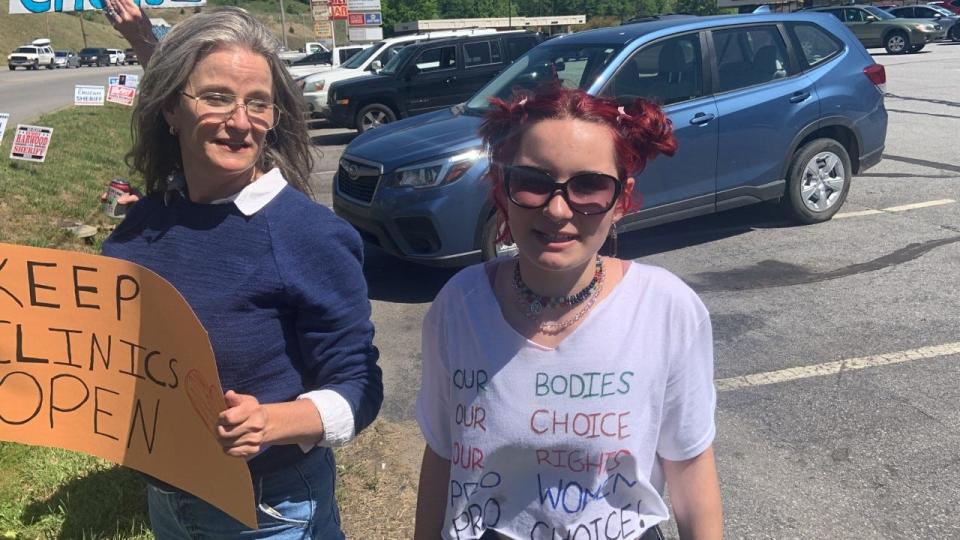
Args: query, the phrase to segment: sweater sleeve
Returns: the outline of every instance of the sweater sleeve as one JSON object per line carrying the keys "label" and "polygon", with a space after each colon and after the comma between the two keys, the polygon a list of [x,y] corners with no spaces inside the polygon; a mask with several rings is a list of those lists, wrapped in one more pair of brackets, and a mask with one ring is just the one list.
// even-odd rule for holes
{"label": "sweater sleeve", "polygon": [[380,354],[373,344],[374,328],[370,320],[371,310],[362,268],[362,245],[358,233],[324,207],[317,205],[306,211],[284,212],[296,215],[296,223],[271,223],[276,261],[295,313],[297,337],[302,362],[301,371],[307,391],[328,390],[335,392],[345,400],[353,413],[354,433],[358,433],[372,422],[378,413],[383,399],[382,374],[377,362]]}

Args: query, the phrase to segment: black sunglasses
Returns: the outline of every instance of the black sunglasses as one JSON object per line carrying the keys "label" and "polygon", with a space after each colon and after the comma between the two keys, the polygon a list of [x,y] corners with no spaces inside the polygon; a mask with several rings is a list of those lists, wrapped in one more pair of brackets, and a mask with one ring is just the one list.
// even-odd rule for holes
{"label": "black sunglasses", "polygon": [[550,174],[537,168],[526,166],[503,166],[505,186],[508,197],[512,203],[522,208],[533,209],[543,208],[548,205],[550,200],[559,192],[571,210],[584,215],[593,215],[605,213],[614,206],[622,190],[622,180],[603,173],[585,173],[572,176],[565,182],[559,182]]}

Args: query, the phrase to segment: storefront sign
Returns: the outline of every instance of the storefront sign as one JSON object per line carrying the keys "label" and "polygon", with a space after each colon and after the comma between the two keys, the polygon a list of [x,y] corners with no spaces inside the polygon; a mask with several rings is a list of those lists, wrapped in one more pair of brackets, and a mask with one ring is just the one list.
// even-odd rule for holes
{"label": "storefront sign", "polygon": [[349,11],[353,12],[356,11],[381,11],[381,0],[346,0]]}
{"label": "storefront sign", "polygon": [[371,41],[378,41],[383,39],[383,32],[381,27],[350,27],[348,30],[348,36],[350,41],[356,41],[360,42]]}
{"label": "storefront sign", "polygon": [[317,39],[326,40],[332,40],[334,36],[333,29],[333,23],[329,20],[316,20],[314,23],[314,34]]}
{"label": "storefront sign", "polygon": [[[102,0],[9,0],[9,13],[18,14],[82,11],[96,11],[101,10],[104,4]],[[160,8],[178,8],[202,6],[206,5],[206,0],[144,0],[143,6],[151,9]],[[141,5],[141,0],[134,0],[135,5]]]}

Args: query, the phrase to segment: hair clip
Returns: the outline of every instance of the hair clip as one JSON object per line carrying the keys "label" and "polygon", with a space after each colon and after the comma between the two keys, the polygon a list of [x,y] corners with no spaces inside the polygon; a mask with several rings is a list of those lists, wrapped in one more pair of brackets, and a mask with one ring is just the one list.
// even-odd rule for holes
{"label": "hair clip", "polygon": [[520,106],[524,106],[527,103],[528,99],[525,95],[524,97],[519,100],[517,104]]}
{"label": "hair clip", "polygon": [[626,112],[624,106],[620,106],[619,105],[618,110],[619,115],[628,118],[632,118],[631,115]]}

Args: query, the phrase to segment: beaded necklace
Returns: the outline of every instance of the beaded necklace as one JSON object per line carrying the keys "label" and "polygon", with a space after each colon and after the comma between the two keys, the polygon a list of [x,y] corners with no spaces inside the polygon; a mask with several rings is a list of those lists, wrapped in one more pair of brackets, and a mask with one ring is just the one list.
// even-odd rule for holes
{"label": "beaded necklace", "polygon": [[523,281],[520,273],[519,260],[515,266],[513,284],[517,294],[517,302],[521,307],[522,312],[528,319],[537,320],[544,308],[571,307],[586,302],[584,306],[573,318],[560,322],[555,321],[539,322],[538,327],[541,332],[549,334],[557,334],[578,321],[593,307],[602,290],[604,274],[602,258],[598,255],[596,260],[594,276],[590,283],[578,292],[570,296],[552,297],[535,294]]}

